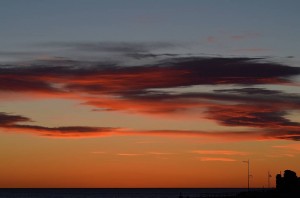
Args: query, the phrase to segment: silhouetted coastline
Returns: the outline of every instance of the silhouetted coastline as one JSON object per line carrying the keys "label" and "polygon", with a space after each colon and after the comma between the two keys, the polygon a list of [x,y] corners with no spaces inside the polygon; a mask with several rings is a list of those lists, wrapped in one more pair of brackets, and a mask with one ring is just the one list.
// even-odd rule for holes
{"label": "silhouetted coastline", "polygon": [[276,188],[268,189],[253,189],[241,188],[57,188],[59,189],[51,188],[38,188],[34,189],[26,188],[16,188],[0,189],[0,197],[19,198],[19,197],[26,198],[79,198],[83,197],[88,198],[202,198],[207,197],[230,198],[266,198],[270,197],[275,198],[298,198],[300,194],[300,179],[294,171],[290,170],[285,170],[283,175],[277,173],[276,180]]}
{"label": "silhouetted coastline", "polygon": [[276,189],[274,189],[263,191],[257,192],[259,191],[249,192],[245,192],[241,193],[236,197],[244,198],[242,197],[257,198],[269,197],[280,198],[295,198],[300,196],[300,179],[294,171],[290,170],[285,170],[283,175],[282,177],[281,173],[276,175]]}
{"label": "silhouetted coastline", "polygon": [[268,189],[249,189],[242,192],[236,194],[224,193],[214,193],[202,194],[197,197],[191,197],[182,195],[179,195],[179,198],[201,198],[208,197],[229,198],[282,198],[299,198],[300,196],[300,177],[297,177],[297,173],[291,170],[285,170],[283,176],[281,174],[277,174],[276,179],[276,188]]}
{"label": "silhouetted coastline", "polygon": [[19,188],[17,189],[0,189],[0,197],[19,198],[19,197],[26,198],[83,198],[81,197],[88,198],[178,198],[179,196],[192,198],[196,198],[205,196],[218,195],[218,197],[221,195],[235,195],[246,190],[245,188],[57,188],[59,189],[51,188],[42,189],[36,188],[31,189],[29,188]]}

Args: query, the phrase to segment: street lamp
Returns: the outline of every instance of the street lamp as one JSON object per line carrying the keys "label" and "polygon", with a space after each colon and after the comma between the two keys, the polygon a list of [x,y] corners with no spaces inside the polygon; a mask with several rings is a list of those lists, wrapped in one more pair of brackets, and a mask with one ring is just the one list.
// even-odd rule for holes
{"label": "street lamp", "polygon": [[250,163],[249,158],[247,161],[243,161],[243,162],[248,164],[248,175],[247,173],[248,179],[248,190],[249,192],[250,180]]}

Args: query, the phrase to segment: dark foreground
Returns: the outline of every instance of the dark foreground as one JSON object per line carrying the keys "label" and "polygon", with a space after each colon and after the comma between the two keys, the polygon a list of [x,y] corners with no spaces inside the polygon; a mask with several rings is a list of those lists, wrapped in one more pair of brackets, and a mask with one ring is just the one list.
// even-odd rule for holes
{"label": "dark foreground", "polygon": [[245,192],[240,193],[236,196],[234,197],[241,198],[275,198],[299,198],[300,196],[300,194],[295,192],[279,192],[274,189],[274,190],[263,191],[259,191]]}
{"label": "dark foreground", "polygon": [[38,188],[32,189],[28,188],[18,189],[0,189],[0,198],[201,198],[205,197],[234,198],[266,198],[270,197],[275,198],[296,198],[300,197],[298,193],[283,193],[278,192],[274,189],[270,190],[260,189],[251,189],[249,193],[247,189],[233,188],[194,188],[190,189],[186,188],[176,188],[172,189],[164,188],[139,188],[109,189],[99,188],[101,189],[93,188],[85,189],[81,188],[67,189],[63,188],[57,189],[49,189],[51,188],[44,189]]}
{"label": "dark foreground", "polygon": [[86,189],[82,188],[66,189],[43,189],[35,188],[33,189],[26,188],[22,189],[0,189],[0,198],[64,198],[169,198],[190,197],[188,198],[197,197],[220,197],[224,196],[229,197],[235,196],[240,193],[247,189],[235,188],[170,188],[122,188],[124,189],[116,188],[115,189],[111,188],[107,189],[103,188],[92,188]]}

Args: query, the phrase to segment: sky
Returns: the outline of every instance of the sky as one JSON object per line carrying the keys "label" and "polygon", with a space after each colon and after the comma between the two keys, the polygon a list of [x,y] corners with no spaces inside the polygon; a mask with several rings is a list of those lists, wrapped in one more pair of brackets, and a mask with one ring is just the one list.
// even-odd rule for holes
{"label": "sky", "polygon": [[0,0],[0,187],[35,187],[39,188],[88,187],[110,188],[115,187],[188,187],[192,188],[221,187],[247,187],[248,165],[250,166],[250,187],[268,187],[268,171],[271,175],[271,187],[275,187],[275,175],[289,168],[300,175],[300,69],[299,46],[300,25],[299,0],[287,0],[243,1],[237,0],[164,0],[160,1],[132,0],[29,0],[25,1]]}

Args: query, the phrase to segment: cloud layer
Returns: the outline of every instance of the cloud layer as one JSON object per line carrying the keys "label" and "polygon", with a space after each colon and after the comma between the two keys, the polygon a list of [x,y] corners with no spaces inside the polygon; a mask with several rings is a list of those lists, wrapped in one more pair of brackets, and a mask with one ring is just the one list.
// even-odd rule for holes
{"label": "cloud layer", "polygon": [[[78,100],[81,104],[93,106],[95,110],[108,111],[119,111],[144,115],[157,115],[170,116],[174,115],[191,116],[190,112],[197,112],[196,116],[214,121],[220,125],[233,127],[238,126],[249,127],[249,131],[234,132],[233,136],[252,137],[266,138],[300,140],[300,124],[287,118],[291,110],[300,110],[300,96],[296,94],[289,94],[282,90],[273,90],[255,87],[265,85],[298,86],[292,78],[300,75],[300,68],[268,61],[262,58],[252,58],[238,57],[232,58],[208,57],[153,54],[153,61],[144,65],[137,65],[131,66],[106,62],[73,60],[69,59],[42,60],[22,63],[0,65],[0,93],[4,95],[11,93],[22,94],[30,97],[59,98]],[[12,115],[5,113],[0,113],[0,127],[8,129],[33,131],[41,135],[56,136],[88,135],[118,133],[124,129],[104,127],[84,127],[72,126],[52,128],[40,126],[19,124],[22,122],[32,122],[29,118],[17,115]],[[152,50],[173,47],[168,43],[99,43],[95,44],[87,43],[62,43],[55,46],[85,51],[105,51],[111,53],[135,54],[148,53]],[[144,131],[143,134],[196,134],[202,136],[218,136],[216,132],[186,131]],[[190,91],[173,91],[169,89],[186,88],[205,85],[216,86],[215,91],[206,91],[194,89]],[[127,134],[135,134],[136,130],[125,130]],[[219,133],[231,136],[231,132],[225,131]],[[225,85],[232,88],[218,88]],[[146,57],[138,56],[142,59]]]}

